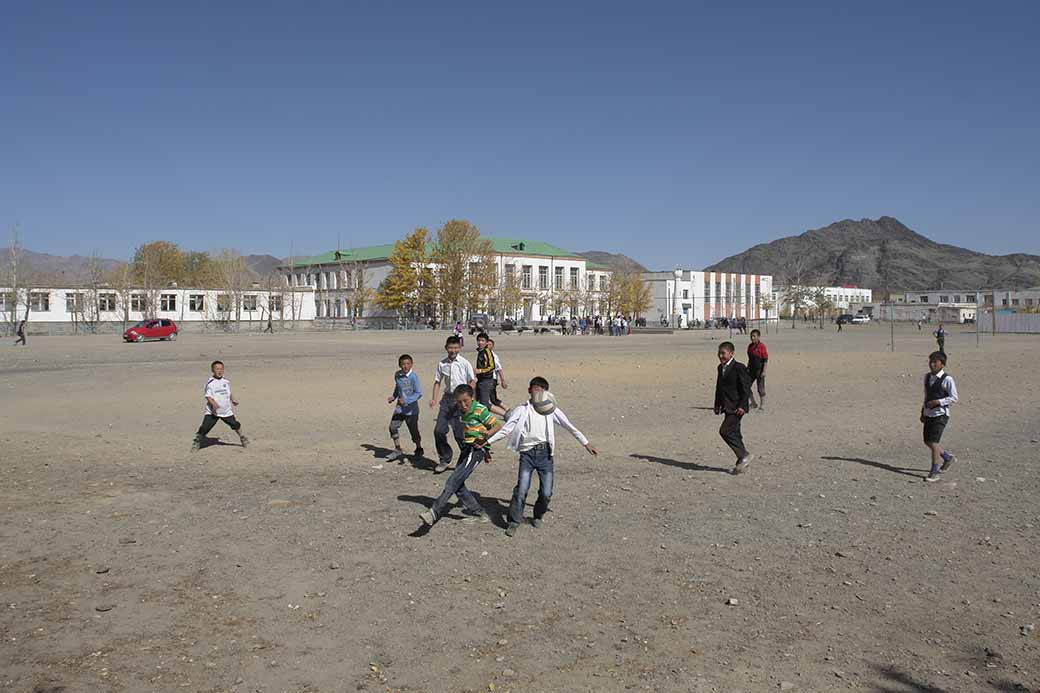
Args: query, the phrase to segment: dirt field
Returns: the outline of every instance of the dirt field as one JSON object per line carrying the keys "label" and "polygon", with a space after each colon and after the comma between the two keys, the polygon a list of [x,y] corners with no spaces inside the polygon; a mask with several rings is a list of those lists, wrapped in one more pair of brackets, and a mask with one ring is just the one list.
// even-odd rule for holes
{"label": "dirt field", "polygon": [[[1040,339],[1000,335],[976,348],[974,332],[953,332],[947,346],[961,395],[944,440],[960,459],[937,485],[921,483],[929,463],[917,419],[931,336],[908,327],[897,332],[897,353],[889,353],[887,326],[850,327],[842,334],[799,327],[765,337],[771,351],[769,413],[745,420],[745,438],[757,458],[746,475],[734,476],[711,407],[719,332],[627,337],[504,336],[497,341],[512,387],[502,394],[516,404],[532,374],[547,376],[562,407],[603,453],[594,459],[559,430],[556,495],[545,526],[505,537],[505,511],[515,479],[516,458],[500,444],[493,464],[480,467],[469,483],[494,518],[490,524],[464,522],[457,511],[424,534],[418,516],[445,482],[426,462],[387,463],[389,396],[398,352],[410,351],[428,393],[445,333],[311,334],[225,337],[186,335],[179,342],[123,345],[114,337],[32,339],[28,348],[0,348],[0,473],[0,688],[15,691],[835,691],[1040,691],[1040,620],[1040,426],[1036,408]],[[213,430],[222,441],[193,454],[188,449],[202,414],[202,390],[212,358],[224,359],[251,446],[243,450],[223,423]],[[433,415],[424,404],[421,424],[428,454],[433,453]]]}

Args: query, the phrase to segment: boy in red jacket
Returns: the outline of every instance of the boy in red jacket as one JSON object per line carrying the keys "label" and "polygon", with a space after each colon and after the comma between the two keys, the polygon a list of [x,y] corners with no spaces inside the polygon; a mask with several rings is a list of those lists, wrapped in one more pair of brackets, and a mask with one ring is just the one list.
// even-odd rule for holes
{"label": "boy in red jacket", "polygon": [[[748,363],[748,371],[751,378],[752,389],[750,397],[750,408],[757,409],[761,413],[765,413],[764,401],[766,396],[765,387],[765,375],[768,359],[768,351],[765,344],[761,340],[761,332],[757,329],[753,329],[750,334],[751,343],[747,347]],[[756,382],[760,403],[756,403],[754,396],[754,387]]]}

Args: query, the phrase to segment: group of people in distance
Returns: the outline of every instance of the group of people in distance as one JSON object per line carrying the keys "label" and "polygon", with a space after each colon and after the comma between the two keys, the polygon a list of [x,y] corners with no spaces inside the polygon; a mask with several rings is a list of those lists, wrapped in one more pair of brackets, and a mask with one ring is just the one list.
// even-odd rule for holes
{"label": "group of people in distance", "polygon": [[[445,343],[446,356],[438,362],[429,407],[438,409],[434,430],[437,455],[436,474],[448,470],[454,454],[447,435],[451,431],[460,450],[455,467],[431,507],[419,513],[424,526],[431,527],[448,513],[453,495],[457,498],[467,519],[489,522],[488,515],[465,484],[480,464],[492,462],[492,444],[504,440],[508,449],[518,454],[518,473],[509,508],[506,534],[513,537],[523,524],[526,499],[536,473],[540,481],[532,525],[540,528],[554,492],[555,425],[563,427],[593,456],[599,452],[557,405],[546,378],[537,375],[528,382],[528,401],[507,411],[498,397],[498,385],[507,388],[501,361],[488,334],[477,335],[476,369],[461,353],[462,341],[459,335],[449,336]],[[720,343],[713,413],[725,416],[718,432],[737,458],[732,474],[743,474],[754,457],[745,446],[741,429],[742,417],[755,410],[765,413],[766,382],[769,354],[758,329],[750,332],[747,366],[735,359],[735,345],[728,341]],[[926,481],[935,482],[957,459],[941,445],[941,439],[949,418],[949,407],[959,400],[955,380],[945,371],[947,356],[942,350],[929,355],[929,370],[924,379],[924,398],[920,413],[924,442],[931,452],[931,466]],[[395,406],[388,429],[395,448],[387,459],[398,460],[407,456],[401,447],[400,428],[405,424],[415,447],[414,457],[424,457],[418,419],[423,392],[411,355],[401,354],[394,378],[394,390],[386,402]],[[215,424],[223,420],[238,436],[243,447],[249,443],[233,410],[239,404],[232,396],[230,383],[224,376],[224,363],[214,360],[204,392],[205,412],[191,449],[198,450]],[[756,403],[752,387],[756,385],[759,399]]]}

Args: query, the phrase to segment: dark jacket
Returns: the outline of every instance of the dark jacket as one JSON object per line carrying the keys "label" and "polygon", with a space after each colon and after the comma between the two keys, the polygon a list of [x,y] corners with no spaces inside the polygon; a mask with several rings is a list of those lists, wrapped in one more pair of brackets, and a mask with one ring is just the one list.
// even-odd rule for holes
{"label": "dark jacket", "polygon": [[747,411],[749,407],[749,400],[751,389],[751,378],[745,365],[734,360],[723,376],[723,364],[718,366],[715,400],[714,407],[726,413],[733,413],[739,408]]}

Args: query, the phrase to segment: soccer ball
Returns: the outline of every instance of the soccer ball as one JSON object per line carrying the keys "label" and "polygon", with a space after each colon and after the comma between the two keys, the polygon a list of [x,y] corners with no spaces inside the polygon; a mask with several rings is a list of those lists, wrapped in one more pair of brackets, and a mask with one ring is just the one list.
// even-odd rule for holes
{"label": "soccer ball", "polygon": [[551,392],[543,390],[532,395],[530,400],[532,406],[536,412],[542,415],[550,415],[556,410],[556,401],[554,396]]}

